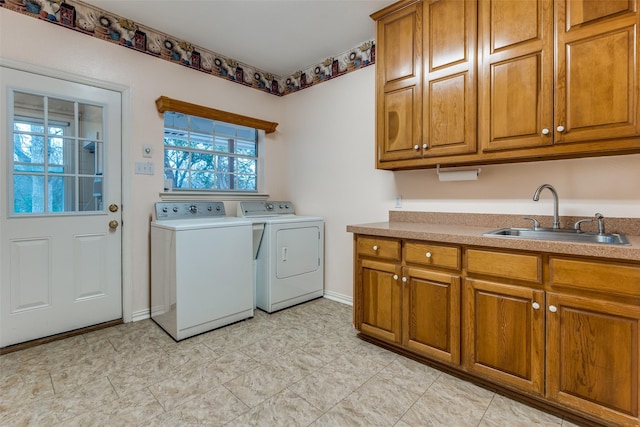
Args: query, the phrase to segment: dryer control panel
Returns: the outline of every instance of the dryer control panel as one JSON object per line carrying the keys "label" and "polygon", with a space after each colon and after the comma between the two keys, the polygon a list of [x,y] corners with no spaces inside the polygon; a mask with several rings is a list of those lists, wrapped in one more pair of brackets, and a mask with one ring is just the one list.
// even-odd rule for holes
{"label": "dryer control panel", "polygon": [[238,205],[238,217],[260,217],[265,216],[288,215],[293,215],[295,212],[293,205],[290,201],[266,201],[256,202],[251,201],[247,202],[240,202]]}
{"label": "dryer control panel", "polygon": [[156,220],[173,220],[199,218],[226,216],[224,204],[223,202],[157,202],[155,205]]}

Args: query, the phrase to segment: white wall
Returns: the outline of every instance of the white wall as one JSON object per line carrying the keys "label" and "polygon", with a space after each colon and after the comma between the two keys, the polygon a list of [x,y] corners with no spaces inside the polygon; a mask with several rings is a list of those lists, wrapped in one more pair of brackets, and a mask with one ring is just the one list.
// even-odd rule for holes
{"label": "white wall", "polygon": [[532,202],[533,193],[540,184],[547,183],[554,185],[560,195],[560,215],[592,216],[596,211],[610,217],[640,217],[640,155],[592,158],[500,165],[482,166],[478,181],[454,182],[438,182],[435,169],[393,172],[374,170],[374,68],[370,67],[327,83],[284,97],[286,123],[283,130],[290,155],[290,198],[296,202],[301,213],[323,215],[326,220],[326,288],[331,292],[352,297],[352,235],[345,231],[346,225],[387,220],[388,210],[395,210],[395,196],[402,195],[402,210],[441,212],[466,212],[552,215],[551,195],[546,191],[542,194],[539,202]]}
{"label": "white wall", "polygon": [[640,155],[505,165],[484,166],[477,182],[438,182],[434,170],[395,172],[376,170],[374,166],[374,67],[369,67],[308,89],[279,98],[71,31],[0,8],[0,53],[2,57],[48,67],[128,86],[131,90],[131,131],[123,143],[131,158],[130,171],[135,161],[142,161],[142,146],[149,143],[154,147],[155,176],[132,175],[130,192],[134,222],[133,250],[134,312],[148,308],[148,220],[162,187],[162,118],[155,108],[155,99],[162,95],[280,123],[277,132],[266,137],[266,191],[273,199],[292,199],[300,214],[325,216],[326,222],[326,289],[331,293],[352,297],[352,236],[346,232],[346,225],[386,220],[397,195],[402,195],[404,210],[551,214],[550,196],[545,194],[537,204],[531,200],[535,188],[542,183],[554,184],[560,194],[560,215],[591,215],[598,210],[606,216],[640,217]]}
{"label": "white wall", "polygon": [[[130,132],[123,137],[123,147],[130,155],[130,205],[123,208],[132,211],[133,223],[123,225],[133,230],[132,255],[133,277],[132,313],[144,311],[149,307],[149,255],[148,241],[149,219],[163,186],[163,116],[156,111],[155,100],[161,95],[236,113],[277,122],[283,122],[280,98],[134,51],[93,37],[89,37],[49,23],[0,8],[0,54],[3,58],[46,67],[130,87]],[[265,191],[279,197],[285,197],[286,182],[280,153],[283,148],[282,136],[278,132],[267,135],[265,144],[267,163]],[[135,161],[148,161],[142,157],[144,143],[152,145],[155,176],[133,175]]]}

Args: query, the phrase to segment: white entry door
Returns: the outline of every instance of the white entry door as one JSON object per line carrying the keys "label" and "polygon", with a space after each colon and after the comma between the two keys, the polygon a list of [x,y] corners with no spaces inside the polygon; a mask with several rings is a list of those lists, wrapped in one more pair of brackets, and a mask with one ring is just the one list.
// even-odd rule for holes
{"label": "white entry door", "polygon": [[0,67],[1,96],[0,121],[2,144],[0,151],[0,187],[4,190],[0,198],[0,348],[6,346],[122,318],[121,226],[121,93],[4,67]]}

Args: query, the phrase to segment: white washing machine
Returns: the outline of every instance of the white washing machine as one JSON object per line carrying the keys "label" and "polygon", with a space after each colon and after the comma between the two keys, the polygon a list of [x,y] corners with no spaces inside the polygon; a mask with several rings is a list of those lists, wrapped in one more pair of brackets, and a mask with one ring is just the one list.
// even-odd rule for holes
{"label": "white washing machine", "polygon": [[320,217],[296,215],[292,203],[287,201],[268,201],[266,202],[240,202],[238,206],[238,216],[250,220],[253,224],[253,250],[255,266],[255,306],[269,313],[324,296],[324,220]]}
{"label": "white washing machine", "polygon": [[252,223],[245,219],[225,216],[224,204],[220,202],[194,202],[188,203],[160,202],[155,205],[156,219],[151,225],[151,318],[177,341],[254,316],[254,288],[252,248]]}

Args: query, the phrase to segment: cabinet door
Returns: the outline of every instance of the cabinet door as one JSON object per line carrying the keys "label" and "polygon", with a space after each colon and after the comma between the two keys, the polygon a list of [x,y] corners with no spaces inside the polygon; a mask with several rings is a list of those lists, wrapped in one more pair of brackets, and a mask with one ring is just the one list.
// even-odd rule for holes
{"label": "cabinet door", "polygon": [[483,151],[544,146],[553,144],[553,6],[552,0],[486,0],[479,3],[479,30],[481,41],[482,62],[479,83],[480,92],[479,103],[479,137]]}
{"label": "cabinet door", "polygon": [[639,345],[640,331],[640,307],[636,305],[627,305],[589,298],[583,298],[557,293],[547,293],[547,392],[548,398],[565,405],[611,421],[617,425],[637,425],[640,377],[638,370],[640,351]]}
{"label": "cabinet door", "polygon": [[465,320],[465,341],[467,350],[465,354],[465,366],[470,371],[510,387],[542,395],[544,390],[544,292],[529,287],[508,285],[471,279],[465,279],[466,312],[468,316]]}
{"label": "cabinet door", "polygon": [[418,354],[437,360],[456,365],[460,365],[460,276],[438,273],[416,268],[405,268],[403,280],[406,278],[404,293],[404,305],[403,345],[408,349]]}
{"label": "cabinet door", "polygon": [[421,81],[422,35],[420,30],[422,25],[422,3],[416,3],[380,18],[377,23],[376,106],[376,124],[378,159],[379,167],[381,162],[422,157],[421,141],[422,135],[421,112],[422,92]]}
{"label": "cabinet door", "polygon": [[400,277],[401,269],[398,265],[388,263],[366,260],[361,260],[359,269],[360,273],[359,282],[361,288],[358,293],[361,300],[360,316],[355,325],[365,334],[394,343],[401,343],[402,289]]}
{"label": "cabinet door", "polygon": [[476,152],[476,130],[477,82],[476,72],[477,44],[477,1],[442,0],[435,2],[425,2],[424,11],[424,64],[423,141],[421,145],[426,157],[444,156]]}
{"label": "cabinet door", "polygon": [[[555,143],[584,141],[628,137],[640,134],[640,112],[638,106],[638,60],[637,56],[639,15],[637,1],[605,1],[575,0],[570,2],[557,1],[555,5],[557,40],[557,72],[555,110]],[[601,149],[606,150],[606,143]]]}

